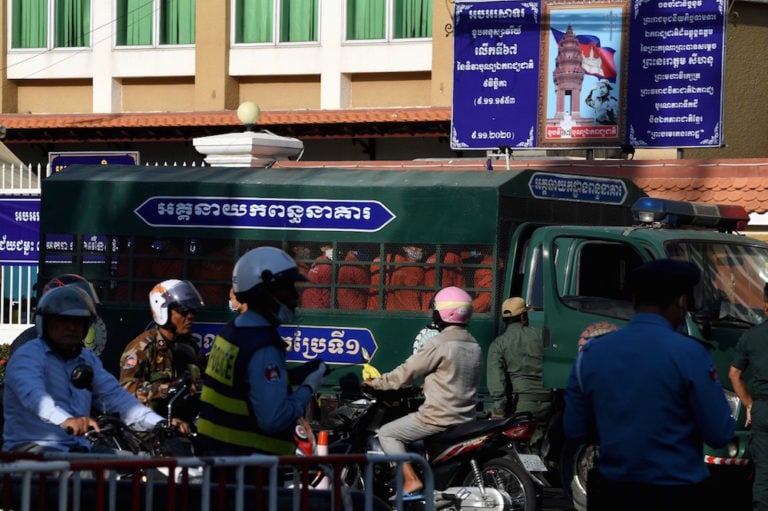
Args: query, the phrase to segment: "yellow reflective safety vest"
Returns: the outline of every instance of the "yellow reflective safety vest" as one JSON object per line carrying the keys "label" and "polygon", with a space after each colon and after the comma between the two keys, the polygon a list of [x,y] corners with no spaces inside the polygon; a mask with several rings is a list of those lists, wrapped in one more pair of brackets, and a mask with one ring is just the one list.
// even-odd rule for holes
{"label": "yellow reflective safety vest", "polygon": [[293,438],[293,427],[278,434],[267,434],[259,430],[248,395],[249,389],[247,367],[252,355],[258,350],[271,345],[285,351],[285,343],[272,326],[236,327],[232,321],[223,327],[215,339],[210,352],[201,397],[201,411],[197,429],[202,450],[212,453],[242,454],[261,453],[281,455],[295,454],[296,445]]}

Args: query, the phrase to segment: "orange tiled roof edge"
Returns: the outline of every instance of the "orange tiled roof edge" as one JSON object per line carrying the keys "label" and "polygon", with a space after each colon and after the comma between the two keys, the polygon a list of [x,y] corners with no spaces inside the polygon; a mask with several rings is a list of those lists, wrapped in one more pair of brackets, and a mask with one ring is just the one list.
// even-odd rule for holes
{"label": "orange tiled roof edge", "polygon": [[[106,128],[196,126],[241,126],[235,111],[224,111],[196,112],[99,113],[63,114],[0,114],[0,123],[8,129],[65,128]],[[323,124],[348,123],[450,121],[452,110],[448,107],[410,107],[404,108],[354,109],[336,110],[262,111],[257,125]]]}
{"label": "orange tiled roof edge", "polygon": [[[749,159],[667,160],[510,160],[510,170],[539,169],[553,172],[576,173],[599,176],[624,177],[631,179],[649,195],[667,199],[743,205],[750,213],[768,213],[768,159]],[[396,161],[322,161],[277,162],[274,167],[327,167],[357,169],[365,169],[467,171],[486,171],[486,163],[484,158],[457,159],[445,159]],[[494,171],[502,171],[505,167],[505,161],[494,161]]]}

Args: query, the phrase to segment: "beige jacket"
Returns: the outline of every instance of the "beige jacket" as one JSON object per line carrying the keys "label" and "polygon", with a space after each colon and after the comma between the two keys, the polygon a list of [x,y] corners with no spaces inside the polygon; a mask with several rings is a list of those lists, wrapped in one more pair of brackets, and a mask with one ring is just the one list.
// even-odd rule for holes
{"label": "beige jacket", "polygon": [[476,409],[482,369],[482,350],[473,336],[464,327],[450,326],[433,337],[417,352],[395,369],[370,382],[373,388],[381,390],[396,389],[421,377],[425,377],[424,388],[425,401],[416,413],[416,418],[426,424],[446,428],[453,425],[468,422],[476,418]]}

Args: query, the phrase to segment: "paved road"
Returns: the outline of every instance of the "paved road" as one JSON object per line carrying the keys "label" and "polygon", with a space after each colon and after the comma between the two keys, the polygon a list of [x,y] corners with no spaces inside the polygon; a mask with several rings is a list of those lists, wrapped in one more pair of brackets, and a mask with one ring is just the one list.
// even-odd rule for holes
{"label": "paved road", "polygon": [[569,501],[565,496],[562,490],[558,488],[544,488],[543,505],[543,511],[571,511],[574,509]]}

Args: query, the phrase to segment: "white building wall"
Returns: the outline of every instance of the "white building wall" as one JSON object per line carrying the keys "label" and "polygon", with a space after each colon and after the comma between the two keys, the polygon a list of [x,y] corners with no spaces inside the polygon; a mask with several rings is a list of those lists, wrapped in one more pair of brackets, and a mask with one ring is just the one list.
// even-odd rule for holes
{"label": "white building wall", "polygon": [[[265,76],[319,75],[321,84],[321,109],[337,109],[349,106],[350,75],[362,73],[429,72],[432,66],[432,41],[344,42],[344,2],[339,0],[320,0],[319,43],[270,45],[234,45],[230,52],[229,73],[234,77]],[[10,50],[8,54],[8,78],[12,80],[23,79],[93,79],[93,111],[102,113],[121,112],[121,78],[195,76],[195,46],[159,48],[115,48],[115,2],[111,0],[91,1],[93,29],[90,48],[68,49],[64,48],[25,50]]]}

